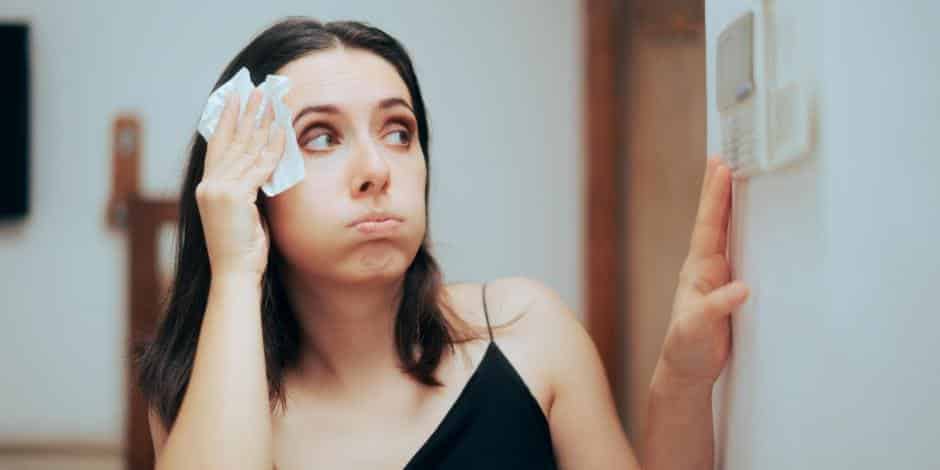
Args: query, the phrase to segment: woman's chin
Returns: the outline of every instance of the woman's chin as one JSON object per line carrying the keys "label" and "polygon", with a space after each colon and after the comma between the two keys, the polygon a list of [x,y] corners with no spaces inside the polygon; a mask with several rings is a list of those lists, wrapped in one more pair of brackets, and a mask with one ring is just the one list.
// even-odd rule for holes
{"label": "woman's chin", "polygon": [[384,249],[367,249],[354,254],[344,270],[348,273],[348,277],[351,282],[378,282],[393,281],[401,278],[410,264],[411,260],[406,258],[400,250],[386,248]]}

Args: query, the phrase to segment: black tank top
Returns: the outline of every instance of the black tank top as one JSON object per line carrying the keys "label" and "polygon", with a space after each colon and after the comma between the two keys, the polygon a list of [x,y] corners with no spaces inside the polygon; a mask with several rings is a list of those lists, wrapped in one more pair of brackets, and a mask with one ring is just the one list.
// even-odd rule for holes
{"label": "black tank top", "polygon": [[453,405],[430,437],[406,465],[405,470],[432,469],[448,470],[477,469],[495,470],[504,469],[528,469],[549,470],[557,468],[552,446],[548,422],[538,403],[521,377],[494,341],[486,306],[486,283],[483,283],[483,304],[490,341],[483,358]]}

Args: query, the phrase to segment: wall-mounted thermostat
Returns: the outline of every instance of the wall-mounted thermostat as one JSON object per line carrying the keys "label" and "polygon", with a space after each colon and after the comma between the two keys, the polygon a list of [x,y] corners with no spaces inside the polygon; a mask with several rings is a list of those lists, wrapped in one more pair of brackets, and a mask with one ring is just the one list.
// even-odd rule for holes
{"label": "wall-mounted thermostat", "polygon": [[[777,81],[779,69],[785,66],[793,67],[793,63],[779,64],[780,47],[791,47],[792,43],[775,38],[778,27],[773,0],[755,0],[757,8],[738,17],[721,32],[717,44],[716,77],[717,105],[721,122],[722,156],[736,178],[743,178],[782,167],[807,156],[812,148],[812,127],[811,94],[808,82],[803,80],[789,80],[782,84]],[[800,52],[785,49],[791,56]],[[785,28],[791,34],[793,29]]]}

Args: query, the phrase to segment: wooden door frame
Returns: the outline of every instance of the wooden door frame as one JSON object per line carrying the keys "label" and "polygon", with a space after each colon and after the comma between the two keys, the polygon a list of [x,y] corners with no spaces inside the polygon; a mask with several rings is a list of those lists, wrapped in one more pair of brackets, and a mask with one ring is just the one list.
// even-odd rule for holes
{"label": "wooden door frame", "polygon": [[597,347],[619,409],[623,403],[622,342],[624,338],[621,317],[622,265],[620,216],[622,205],[620,190],[622,186],[619,136],[620,128],[618,66],[622,46],[618,33],[620,29],[621,3],[616,0],[584,0],[584,37],[585,53],[584,102],[585,176],[583,188],[585,211],[584,255],[585,317],[586,327]]}
{"label": "wooden door frame", "polygon": [[602,359],[619,411],[626,413],[627,392],[624,350],[627,337],[624,289],[626,278],[625,258],[622,238],[626,235],[625,186],[626,142],[621,134],[625,123],[632,118],[629,111],[620,111],[628,87],[627,74],[620,71],[630,47],[631,30],[638,30],[646,34],[669,36],[702,34],[704,30],[704,0],[664,0],[653,2],[642,0],[583,0],[585,73],[584,78],[584,131],[585,151],[584,208],[585,214],[584,251],[585,323]]}

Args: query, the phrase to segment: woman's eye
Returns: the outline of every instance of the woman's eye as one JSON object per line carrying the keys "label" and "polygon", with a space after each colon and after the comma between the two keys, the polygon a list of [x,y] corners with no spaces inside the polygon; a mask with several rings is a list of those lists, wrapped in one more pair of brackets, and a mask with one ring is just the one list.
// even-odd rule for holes
{"label": "woman's eye", "polygon": [[409,132],[406,130],[398,130],[390,133],[386,135],[384,140],[389,143],[395,145],[400,145],[407,146],[410,142],[411,137]]}
{"label": "woman's eye", "polygon": [[317,135],[311,139],[309,139],[304,147],[312,150],[325,150],[336,144],[336,139],[332,134],[328,133],[322,133]]}

